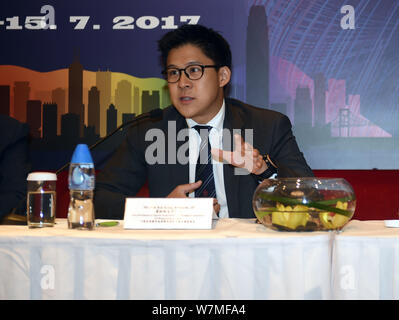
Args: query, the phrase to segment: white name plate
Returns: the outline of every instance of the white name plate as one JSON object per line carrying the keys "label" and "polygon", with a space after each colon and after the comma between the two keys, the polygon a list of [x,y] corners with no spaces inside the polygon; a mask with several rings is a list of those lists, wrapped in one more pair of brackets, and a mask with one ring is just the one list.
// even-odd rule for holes
{"label": "white name plate", "polygon": [[213,202],[213,198],[127,198],[125,203],[124,224],[124,229],[212,229]]}

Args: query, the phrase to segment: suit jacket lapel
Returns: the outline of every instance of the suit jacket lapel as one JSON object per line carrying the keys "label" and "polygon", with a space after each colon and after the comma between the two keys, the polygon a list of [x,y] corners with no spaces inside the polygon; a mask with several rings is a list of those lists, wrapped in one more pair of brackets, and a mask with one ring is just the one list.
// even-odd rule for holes
{"label": "suit jacket lapel", "polygon": [[[170,151],[175,154],[175,164],[167,166],[168,170],[170,169],[170,175],[171,181],[176,181],[176,186],[178,185],[185,184],[189,183],[189,163],[183,164],[179,163],[178,154],[180,148],[184,148],[181,150],[185,150],[185,147],[187,147],[187,152],[186,156],[188,160],[188,144],[189,142],[188,131],[187,131],[187,135],[184,136],[184,140],[180,141],[178,139],[179,132],[183,130],[189,130],[185,119],[177,111],[175,112],[179,115],[171,121],[175,121],[176,127],[176,132],[171,134],[176,134],[176,140],[172,138],[176,143],[176,150],[171,150],[174,149],[173,145]],[[166,135],[168,138],[169,134]],[[182,146],[187,143],[184,147]],[[166,143],[169,145],[169,142]],[[169,154],[169,152],[166,153]]]}
{"label": "suit jacket lapel", "polygon": [[[239,207],[239,193],[240,175],[235,175],[235,167],[229,164],[224,164],[223,168],[224,174],[224,181],[226,196],[229,212],[229,217],[234,217],[238,215],[237,211]],[[233,145],[233,129],[244,129],[244,125],[243,120],[238,108],[234,108],[229,101],[225,100],[226,102],[225,116],[223,128],[224,128],[223,141],[223,149],[227,151],[232,151],[234,146]]]}

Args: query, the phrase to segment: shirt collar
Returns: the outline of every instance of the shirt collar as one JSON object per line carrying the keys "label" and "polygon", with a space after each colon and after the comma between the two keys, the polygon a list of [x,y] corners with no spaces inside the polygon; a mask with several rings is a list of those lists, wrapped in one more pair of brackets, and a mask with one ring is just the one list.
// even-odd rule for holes
{"label": "shirt collar", "polygon": [[[225,114],[225,100],[223,99],[222,107],[220,109],[216,116],[207,123],[201,125],[207,125],[212,127],[218,130],[222,130],[223,129],[223,125]],[[191,128],[199,124],[194,121],[195,120],[190,119],[186,119],[187,124],[189,128]]]}

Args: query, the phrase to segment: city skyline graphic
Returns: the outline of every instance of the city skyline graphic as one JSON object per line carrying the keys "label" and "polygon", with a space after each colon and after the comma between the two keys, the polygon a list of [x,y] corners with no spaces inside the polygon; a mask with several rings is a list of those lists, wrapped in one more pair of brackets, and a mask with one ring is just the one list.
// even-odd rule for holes
{"label": "city skyline graphic", "polygon": [[[377,1],[372,5],[367,1],[358,0],[353,4],[356,9],[357,27],[353,30],[342,30],[341,21],[340,1],[313,0],[308,2],[283,0],[267,1],[248,1],[247,54],[247,63],[252,71],[247,73],[246,92],[262,92],[265,83],[269,83],[269,88],[263,91],[263,99],[268,99],[270,108],[285,114],[290,118],[296,139],[310,166],[315,169],[364,169],[377,168],[394,169],[398,167],[399,151],[399,128],[397,124],[399,120],[399,88],[395,84],[394,75],[398,75],[399,60],[391,58],[395,48],[399,47],[399,25],[395,17],[399,17],[399,3],[392,1]],[[252,94],[246,96],[248,102],[261,107],[261,102]]]}
{"label": "city skyline graphic", "polygon": [[[82,138],[85,134],[84,128],[101,137],[112,131],[118,126],[144,112],[171,104],[167,90],[167,84],[163,79],[151,78],[145,80],[121,73],[101,70],[94,72],[84,70],[77,55],[67,69],[43,73],[15,66],[0,66],[0,104],[2,112],[30,125],[32,138],[46,138],[50,135],[56,136],[62,134],[62,117],[65,125],[73,125],[71,114],[77,115],[79,124],[78,136]],[[281,57],[270,56],[268,17],[264,5],[252,5],[250,9],[247,28],[246,97],[247,102],[261,107],[265,106],[288,115],[295,126],[324,126],[331,123],[331,137],[391,137],[393,136],[373,123],[361,114],[360,95],[346,95],[346,79],[326,79],[323,73],[316,73],[314,80],[296,66]],[[278,96],[282,91],[285,96],[282,100]],[[53,118],[57,119],[55,123],[50,123]],[[270,98],[269,90],[274,95]],[[271,77],[275,80],[270,84]]]}
{"label": "city skyline graphic", "polygon": [[[313,127],[324,128],[330,132],[329,137],[378,138],[391,138],[391,134],[368,119],[361,113],[361,96],[357,94],[347,94],[347,79],[328,78],[321,72],[315,72],[313,78],[291,62],[281,57],[272,55],[273,48],[269,45],[269,24],[265,6],[255,4],[250,7],[247,31],[247,68],[246,99],[248,103],[261,107],[263,102],[268,101],[267,105],[272,109],[288,115],[293,125],[302,131]],[[274,4],[273,8],[278,11],[278,5]],[[283,0],[278,4],[287,3]],[[284,6],[285,13],[288,6]],[[292,7],[298,9],[297,5]],[[286,58],[290,58],[286,53]],[[299,58],[299,63],[303,63]]]}
{"label": "city skyline graphic", "polygon": [[[47,140],[56,136],[72,134],[77,138],[82,137],[90,133],[103,137],[124,123],[138,115],[156,108],[162,108],[170,104],[170,100],[165,80],[158,78],[141,79],[127,74],[113,72],[109,70],[92,72],[84,70],[77,57],[68,69],[57,70],[45,73],[38,72],[22,67],[0,65],[0,113],[9,115],[22,122],[29,124],[31,136],[35,138],[42,138]],[[74,125],[78,125],[77,131]]]}

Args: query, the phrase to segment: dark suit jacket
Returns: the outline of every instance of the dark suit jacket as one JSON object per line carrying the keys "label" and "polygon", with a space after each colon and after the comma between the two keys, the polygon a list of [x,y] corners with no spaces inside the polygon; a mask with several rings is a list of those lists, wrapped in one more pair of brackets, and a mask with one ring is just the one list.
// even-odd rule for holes
{"label": "dark suit jacket", "polygon": [[[152,128],[158,129],[165,133],[165,160],[169,159],[168,142],[168,121],[175,121],[177,132],[181,129],[187,128],[186,121],[173,106],[163,109],[163,119],[156,121],[144,121],[129,129],[126,139],[119,148],[97,177],[95,197],[95,213],[97,218],[104,218],[123,219],[125,198],[134,196],[148,179],[150,197],[165,197],[178,185],[189,183],[189,164],[157,164],[149,165],[145,159],[145,149],[154,142],[145,140],[145,133]],[[310,169],[297,145],[295,138],[292,133],[290,120],[284,115],[274,111],[254,107],[233,99],[225,99],[226,104],[224,124],[224,128],[231,130],[236,129],[253,129],[253,145],[263,154],[268,153],[279,168],[278,177],[314,176]],[[234,166],[224,164],[224,180],[229,214],[230,218],[254,218],[252,203],[253,194],[259,182],[255,175],[234,175]],[[188,139],[184,141],[178,141],[172,139],[176,146],[171,148],[171,152],[176,152]],[[223,139],[224,149],[231,149],[232,143],[227,143],[227,139]]]}
{"label": "dark suit jacket", "polygon": [[26,201],[21,206],[21,202],[25,199],[27,188],[27,184],[26,180],[28,172],[30,168],[28,158],[29,151],[28,148],[28,134],[29,132],[28,125],[21,123],[14,119],[4,115],[0,115],[0,218],[11,212],[11,210],[19,205],[26,209]]}

